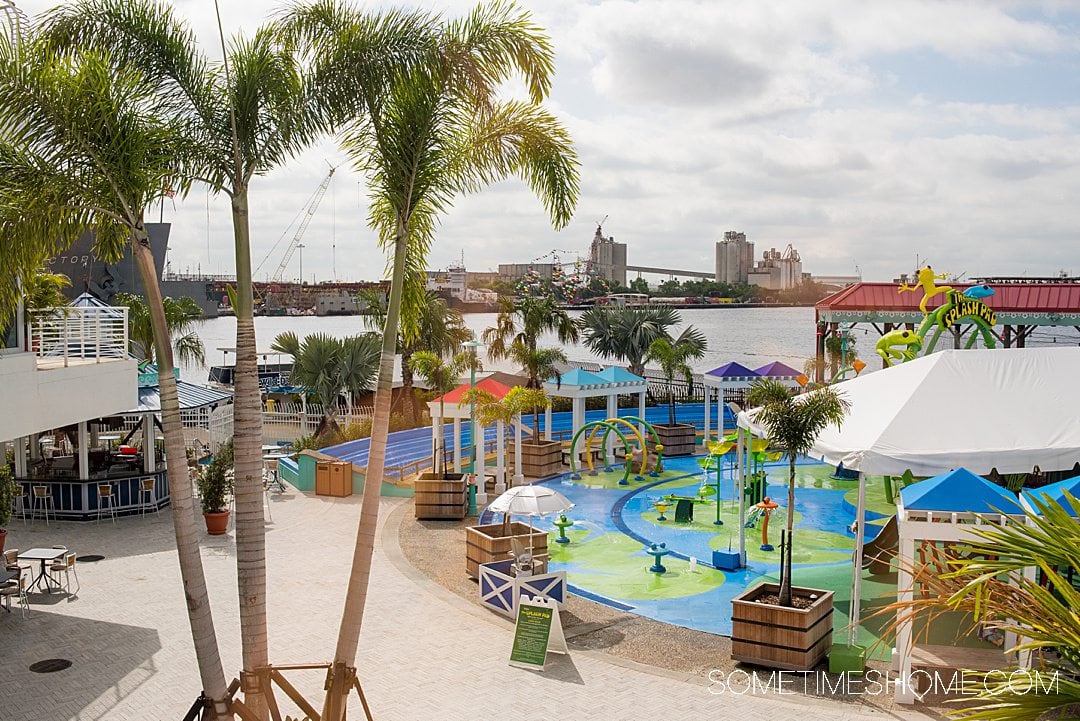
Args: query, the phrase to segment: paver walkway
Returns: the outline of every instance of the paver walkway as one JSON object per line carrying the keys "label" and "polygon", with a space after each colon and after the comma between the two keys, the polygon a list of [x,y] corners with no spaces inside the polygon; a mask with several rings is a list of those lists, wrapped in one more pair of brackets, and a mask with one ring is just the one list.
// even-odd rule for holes
{"label": "paver walkway", "polygon": [[[384,500],[380,536],[359,658],[360,675],[377,720],[461,719],[600,720],[643,719],[845,719],[926,718],[916,713],[886,714],[855,704],[798,696],[710,695],[707,680],[642,670],[597,652],[576,651],[539,674],[508,667],[511,626],[419,576],[402,557],[396,543],[396,523],[411,506],[408,502]],[[172,540],[172,524],[167,511],[153,519],[121,519],[115,524],[12,525],[6,546],[22,548],[63,544],[83,555],[102,554],[106,559],[78,565],[82,588],[77,598],[32,596],[32,617],[0,612],[0,720],[24,721],[180,719],[198,693],[198,683]],[[323,499],[292,492],[272,498],[273,523],[269,525],[271,659],[278,663],[328,661],[336,637],[360,499]],[[206,538],[203,554],[226,669],[235,674],[239,667],[239,639],[233,538]],[[321,699],[322,674],[300,673],[289,677],[312,698]],[[29,664],[49,657],[73,661],[70,669],[52,674],[30,673]],[[356,703],[349,717],[361,718]],[[446,561],[464,566],[461,558]]]}

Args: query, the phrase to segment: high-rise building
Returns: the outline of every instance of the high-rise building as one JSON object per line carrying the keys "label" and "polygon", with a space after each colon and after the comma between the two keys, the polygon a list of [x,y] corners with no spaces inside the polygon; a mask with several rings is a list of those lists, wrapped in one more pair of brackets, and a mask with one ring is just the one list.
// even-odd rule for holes
{"label": "high-rise building", "polygon": [[745,233],[734,231],[725,231],[723,240],[716,243],[715,250],[715,271],[716,281],[720,283],[737,284],[747,284],[749,275],[754,263],[754,244],[747,241]]}
{"label": "high-rise building", "polygon": [[592,267],[598,275],[614,285],[626,286],[627,245],[623,243],[616,243],[613,236],[605,238],[602,234],[602,227],[598,224],[590,249],[590,260]]}

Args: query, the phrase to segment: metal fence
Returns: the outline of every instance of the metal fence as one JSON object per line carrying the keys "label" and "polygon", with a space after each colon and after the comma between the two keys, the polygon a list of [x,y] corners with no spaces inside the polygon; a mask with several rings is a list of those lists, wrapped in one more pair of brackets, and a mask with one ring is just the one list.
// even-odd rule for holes
{"label": "metal fence", "polygon": [[40,357],[62,360],[65,367],[72,360],[88,360],[122,359],[128,357],[128,309],[124,307],[65,307],[46,309],[34,312],[31,317],[29,342],[32,351]]}
{"label": "metal fence", "polygon": [[[315,432],[325,413],[321,404],[272,401],[263,405],[263,438],[269,442],[292,441]],[[372,417],[374,410],[373,406],[340,406],[335,419],[340,426],[347,426]]]}

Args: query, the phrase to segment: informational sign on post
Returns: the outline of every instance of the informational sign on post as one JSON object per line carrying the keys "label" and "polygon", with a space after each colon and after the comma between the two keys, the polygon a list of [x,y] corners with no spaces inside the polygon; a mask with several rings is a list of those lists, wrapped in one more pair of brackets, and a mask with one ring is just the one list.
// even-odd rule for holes
{"label": "informational sign on post", "polygon": [[561,624],[557,602],[539,597],[522,596],[519,601],[510,664],[516,667],[544,671],[547,653],[551,652],[566,654],[568,651]]}

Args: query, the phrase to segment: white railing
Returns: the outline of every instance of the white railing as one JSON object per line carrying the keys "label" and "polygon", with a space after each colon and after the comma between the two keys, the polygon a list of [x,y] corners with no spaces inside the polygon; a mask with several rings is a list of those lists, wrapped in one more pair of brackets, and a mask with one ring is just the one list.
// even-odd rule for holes
{"label": "white railing", "polygon": [[[313,403],[280,402],[274,401],[272,411],[267,403],[263,406],[263,421],[264,437],[270,441],[293,440],[302,435],[308,435],[314,432],[323,416],[322,405]],[[374,407],[357,405],[350,408],[341,405],[335,419],[338,425],[343,427],[373,417]]]}
{"label": "white railing", "polygon": [[70,360],[91,360],[122,359],[128,357],[128,309],[124,307],[62,307],[35,311],[30,318],[30,348],[38,357],[63,360],[63,365],[67,366]]}

